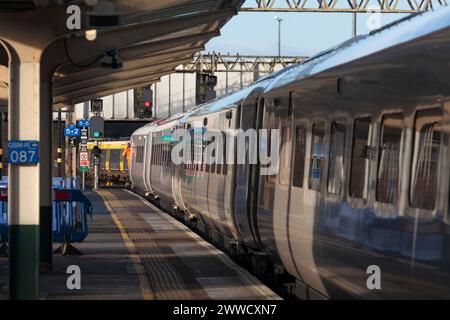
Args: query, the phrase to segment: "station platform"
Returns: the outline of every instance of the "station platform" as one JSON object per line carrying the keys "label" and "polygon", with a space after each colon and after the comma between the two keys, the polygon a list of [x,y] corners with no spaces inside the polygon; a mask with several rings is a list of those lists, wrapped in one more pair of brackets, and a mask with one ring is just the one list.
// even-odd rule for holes
{"label": "station platform", "polygon": [[[75,243],[74,246],[84,254],[80,256],[54,256],[54,269],[40,275],[40,299],[87,300],[265,300],[280,299],[275,293],[264,285],[247,271],[236,264],[224,253],[207,242],[184,225],[139,196],[122,189],[104,189],[96,192],[88,190],[85,194],[93,204],[94,222],[89,225],[89,237],[82,243]],[[0,299],[8,299],[8,259],[0,256]],[[81,290],[68,290],[66,281],[70,275],[66,273],[68,266],[78,266],[81,271]]]}

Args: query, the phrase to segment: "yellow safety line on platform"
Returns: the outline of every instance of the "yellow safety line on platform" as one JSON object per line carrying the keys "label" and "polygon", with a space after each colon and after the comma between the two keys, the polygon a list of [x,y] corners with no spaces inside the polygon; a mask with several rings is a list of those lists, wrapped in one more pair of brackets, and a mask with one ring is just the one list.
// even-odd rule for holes
{"label": "yellow safety line on platform", "polygon": [[[136,254],[137,250],[132,241],[129,237],[123,225],[117,216],[114,212],[106,198],[104,202],[114,222],[119,230],[127,248],[130,253],[130,257],[139,280],[141,290],[144,300],[155,300],[155,295],[149,287],[148,283],[149,281],[142,266],[142,263],[138,255]],[[97,193],[103,198],[103,197],[98,191]]]}

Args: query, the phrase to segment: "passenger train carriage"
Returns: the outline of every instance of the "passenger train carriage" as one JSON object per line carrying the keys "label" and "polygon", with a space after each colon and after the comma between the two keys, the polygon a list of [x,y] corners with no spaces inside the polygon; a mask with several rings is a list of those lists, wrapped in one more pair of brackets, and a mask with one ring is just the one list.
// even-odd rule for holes
{"label": "passenger train carriage", "polygon": [[[326,51],[296,66],[285,69],[253,84],[248,88],[198,107],[184,114],[150,124],[136,132],[132,137],[133,159],[130,174],[135,190],[160,201],[161,206],[181,212],[203,225],[211,237],[233,247],[266,258],[277,272],[292,275],[295,285],[295,293],[302,298],[361,298],[365,299],[420,298],[450,298],[449,160],[450,96],[450,7],[435,11],[416,15]],[[206,130],[221,132],[227,139],[228,129],[278,129],[280,133],[279,167],[275,175],[261,175],[262,164],[189,164],[175,165],[171,159],[171,152],[175,145],[171,135],[177,127],[192,130],[198,122]],[[381,288],[374,288],[367,284],[374,265],[381,271]],[[236,142],[232,150],[223,150],[225,157],[235,158]],[[258,139],[258,148],[270,148],[264,145],[269,139]],[[208,142],[192,140],[203,148]]]}

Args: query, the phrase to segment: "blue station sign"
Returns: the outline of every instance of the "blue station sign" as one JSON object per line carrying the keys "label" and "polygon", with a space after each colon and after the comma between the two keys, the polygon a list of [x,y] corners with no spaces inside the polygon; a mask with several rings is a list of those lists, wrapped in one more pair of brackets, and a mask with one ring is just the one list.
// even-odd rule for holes
{"label": "blue station sign", "polygon": [[89,128],[90,126],[90,120],[86,120],[82,119],[84,120],[79,120],[78,123],[78,127],[81,128]]}
{"label": "blue station sign", "polygon": [[64,129],[64,135],[67,137],[79,137],[81,134],[81,132],[80,128],[79,128],[74,125],[71,125]]}
{"label": "blue station sign", "polygon": [[39,141],[22,141],[16,140],[18,141],[8,141],[8,163],[15,165],[35,165],[39,163]]}

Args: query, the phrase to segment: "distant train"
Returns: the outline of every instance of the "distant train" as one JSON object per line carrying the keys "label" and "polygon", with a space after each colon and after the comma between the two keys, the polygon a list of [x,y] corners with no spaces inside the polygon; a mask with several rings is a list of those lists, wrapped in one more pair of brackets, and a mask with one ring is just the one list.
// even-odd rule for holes
{"label": "distant train", "polygon": [[[437,11],[420,14],[344,43],[295,66],[287,68],[255,83],[246,89],[197,107],[189,112],[149,124],[132,135],[133,156],[129,177],[136,192],[158,201],[162,207],[195,222],[199,230],[238,255],[250,257],[259,274],[283,276],[294,285],[294,293],[301,298],[409,299],[413,298],[450,299],[450,229],[449,225],[450,135],[450,6]],[[186,129],[191,135],[190,147],[204,151],[211,142],[208,138],[195,138],[195,130],[200,127],[203,137],[207,131],[219,133],[234,143],[215,153],[236,161],[237,146],[236,137],[229,129],[280,130],[278,171],[271,175],[261,175],[265,168],[260,158],[257,164],[206,163],[203,152],[197,159],[201,162],[174,164],[172,151],[181,141],[173,136],[176,129]],[[271,150],[271,136],[259,137],[253,144],[248,139],[245,146],[247,160],[255,144],[260,152]]]}
{"label": "distant train", "polygon": [[[126,157],[124,156],[124,152],[126,149],[129,141],[109,141],[107,142],[100,142],[98,147],[102,150],[102,155],[100,161],[100,168],[99,183],[108,186],[123,186],[128,184],[128,166]],[[88,182],[92,180],[94,175],[94,157],[92,151],[95,143],[91,142],[88,145],[90,164],[89,170],[86,178]]]}

